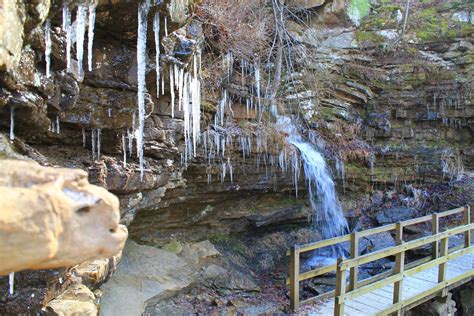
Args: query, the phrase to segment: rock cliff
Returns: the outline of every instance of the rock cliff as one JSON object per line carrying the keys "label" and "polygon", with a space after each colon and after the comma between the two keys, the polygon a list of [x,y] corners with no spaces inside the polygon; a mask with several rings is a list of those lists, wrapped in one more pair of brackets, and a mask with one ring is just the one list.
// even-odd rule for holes
{"label": "rock cliff", "polygon": [[[471,172],[474,165],[473,136],[473,42],[474,20],[471,4],[464,1],[413,1],[409,8],[405,1],[331,0],[304,1],[294,0],[280,1],[284,43],[279,51],[275,23],[279,18],[270,1],[253,1],[243,8],[216,1],[170,0],[151,2],[148,13],[144,105],[144,173],[140,179],[138,92],[140,88],[137,72],[137,33],[139,1],[97,1],[64,2],[40,0],[27,2],[7,0],[0,10],[0,127],[3,135],[0,144],[0,156],[15,159],[25,155],[46,166],[79,168],[87,172],[90,182],[108,190],[119,197],[121,223],[128,226],[133,240],[150,245],[162,246],[176,239],[192,242],[229,233],[255,231],[308,223],[312,216],[307,203],[304,174],[297,151],[283,141],[286,135],[276,128],[271,108],[295,118],[302,135],[321,148],[333,171],[342,204],[348,215],[363,212],[367,193],[401,189],[406,183],[421,188],[426,185],[459,179]],[[196,62],[195,56],[200,56],[201,101],[200,128],[203,132],[194,157],[188,141],[187,114],[178,107],[180,68],[191,72]],[[71,14],[72,29],[77,29],[79,5],[96,14],[90,71],[88,67],[87,34],[82,46],[84,77],[80,71],[78,35],[63,26],[63,14]],[[157,64],[153,18],[160,14],[158,38],[162,55]],[[157,65],[161,68],[161,78],[157,78]],[[0,160],[0,170],[7,166]],[[101,263],[102,270],[110,263]]]}

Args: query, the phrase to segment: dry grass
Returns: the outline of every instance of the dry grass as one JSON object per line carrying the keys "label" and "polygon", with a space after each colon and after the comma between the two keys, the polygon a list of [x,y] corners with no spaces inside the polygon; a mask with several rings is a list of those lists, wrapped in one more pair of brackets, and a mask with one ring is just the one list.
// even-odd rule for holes
{"label": "dry grass", "polygon": [[260,56],[264,56],[267,51],[273,27],[273,17],[269,7],[266,4],[267,0],[204,0],[202,4],[198,7],[195,15],[203,24],[204,33],[209,50],[218,53],[225,53],[231,50],[235,57],[248,60],[252,60],[256,55]]}

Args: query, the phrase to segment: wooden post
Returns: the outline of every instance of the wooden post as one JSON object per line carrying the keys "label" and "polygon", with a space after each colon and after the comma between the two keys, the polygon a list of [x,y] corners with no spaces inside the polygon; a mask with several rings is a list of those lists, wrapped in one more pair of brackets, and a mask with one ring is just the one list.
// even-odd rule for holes
{"label": "wooden post", "polygon": [[[359,256],[359,252],[358,241],[359,238],[357,232],[352,232],[350,238],[351,259],[353,259]],[[350,268],[350,274],[349,291],[351,291],[357,288],[358,276],[358,267],[354,267]]]}
{"label": "wooden post", "polygon": [[[433,213],[432,216],[432,234],[435,235],[439,233],[439,214],[437,213]],[[439,252],[439,245],[438,241],[436,241],[432,243],[432,258],[434,259],[438,258]]]}
{"label": "wooden post", "polygon": [[[438,283],[441,283],[445,281],[446,277],[446,268],[447,262],[444,262],[439,264],[438,275]],[[441,257],[446,257],[448,254],[448,249],[449,241],[448,243],[449,238],[447,237],[446,237],[441,240],[441,245],[440,249],[441,253]]]}
{"label": "wooden post", "polygon": [[[465,218],[465,224],[468,225],[471,223],[470,205],[466,205],[465,208],[465,214],[464,212]],[[469,230],[464,233],[464,237],[465,245],[466,248],[471,246],[471,230]]]}
{"label": "wooden post", "polygon": [[299,285],[300,259],[299,248],[297,244],[291,248],[290,253],[290,307],[292,311],[297,312],[299,309],[300,302],[299,301]]}
{"label": "wooden post", "polygon": [[[395,265],[394,270],[394,274],[401,274],[404,272],[405,250],[396,255]],[[399,303],[402,299],[403,278],[399,281],[395,282],[394,287],[393,300],[393,304]],[[396,241],[397,245],[401,245],[403,242],[403,223],[398,222],[396,225]]]}
{"label": "wooden post", "polygon": [[335,300],[334,315],[337,316],[343,316],[344,314],[344,298],[346,283],[346,271],[342,267],[343,258],[338,258],[337,260],[336,275],[336,279]]}

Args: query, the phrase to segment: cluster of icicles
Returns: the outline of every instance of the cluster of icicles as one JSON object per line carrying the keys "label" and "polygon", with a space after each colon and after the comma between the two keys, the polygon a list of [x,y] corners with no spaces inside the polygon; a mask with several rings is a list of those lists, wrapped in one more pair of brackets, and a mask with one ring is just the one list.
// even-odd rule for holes
{"label": "cluster of icicles", "polygon": [[[76,51],[77,67],[76,71],[78,79],[82,81],[84,77],[83,61],[84,55],[84,44],[86,28],[86,24],[88,24],[88,70],[92,71],[92,53],[94,37],[94,30],[97,4],[95,0],[89,4],[78,4],[75,22],[72,21],[71,13],[68,0],[63,3],[62,15],[63,19],[62,24],[62,28],[66,33],[66,40],[67,72],[74,72],[71,54],[72,45],[76,43]],[[51,52],[52,48],[51,25],[50,19],[47,19],[44,24],[45,55],[46,71],[46,78],[51,78]],[[11,111],[10,139],[12,142],[15,138],[14,129],[14,109],[12,106]],[[49,128],[50,131],[59,133],[59,119],[57,116],[56,123],[52,122]]]}
{"label": "cluster of icicles", "polygon": [[[222,184],[228,175],[232,184],[235,176],[234,171],[235,167],[244,175],[248,172],[260,172],[260,168],[264,168],[267,179],[271,178],[276,172],[286,173],[291,172],[293,175],[293,183],[295,187],[296,195],[298,194],[298,182],[300,177],[301,165],[301,160],[294,148],[286,146],[272,145],[272,151],[270,151],[269,140],[266,133],[261,132],[257,132],[256,135],[250,134],[245,135],[240,131],[234,135],[222,129],[218,131],[214,129],[208,129],[202,133],[202,140],[204,155],[207,165],[207,180],[209,184],[213,181],[212,176],[218,169],[219,179]],[[237,162],[232,162],[230,157],[236,151],[240,152],[243,163],[240,167]],[[251,155],[255,157],[254,162],[256,169],[246,170],[245,164]],[[182,164],[186,166],[185,152],[182,155]]]}
{"label": "cluster of icicles", "polygon": [[[196,154],[196,149],[199,142],[200,128],[201,100],[201,86],[199,76],[201,60],[199,51],[193,59],[192,71],[188,71],[187,65],[181,67],[176,64],[169,67],[169,86],[171,97],[171,114],[174,119],[175,113],[175,106],[178,110],[183,112],[184,120],[184,132],[186,147],[186,156],[188,156],[188,149],[195,158]],[[143,155],[144,139],[145,104],[146,88],[145,82],[146,68],[146,51],[147,31],[148,27],[147,18],[151,4],[149,0],[145,0],[139,5],[138,16],[137,64],[138,90],[138,129],[136,133],[137,145],[137,152],[139,159],[139,163],[141,179],[143,180],[144,168],[144,159]],[[160,44],[159,40],[160,26],[160,19],[159,12],[156,12],[153,21],[153,27],[155,43],[156,65],[156,70],[157,78],[156,82],[157,90],[157,97],[164,94],[164,77],[160,72]],[[125,138],[123,133],[122,140],[124,153],[124,164],[126,163]],[[164,20],[165,27],[164,34],[168,35],[166,16]],[[161,79],[161,90],[160,87],[160,77]],[[176,90],[178,94],[176,97]]]}

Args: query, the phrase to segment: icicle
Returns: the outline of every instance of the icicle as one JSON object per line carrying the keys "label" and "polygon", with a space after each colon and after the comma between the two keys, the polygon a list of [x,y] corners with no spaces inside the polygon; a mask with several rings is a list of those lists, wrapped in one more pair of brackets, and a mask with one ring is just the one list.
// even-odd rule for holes
{"label": "icicle", "polygon": [[13,142],[15,138],[14,129],[14,109],[12,106],[10,109],[10,141]]}
{"label": "icicle", "polygon": [[126,143],[125,132],[122,132],[122,143],[123,159],[123,165],[125,169],[126,167],[126,159],[127,155],[126,150]]}
{"label": "icicle", "polygon": [[108,116],[109,118],[112,117],[112,109],[110,108],[108,108]]}
{"label": "icicle", "polygon": [[165,87],[164,76],[162,76],[161,79],[161,89],[162,87],[161,92],[163,96],[165,93]]}
{"label": "icicle", "polygon": [[81,81],[84,77],[83,63],[84,47],[84,39],[85,35],[86,23],[87,7],[82,4],[78,6],[76,20],[76,56],[78,64],[78,76]]}
{"label": "icicle", "polygon": [[50,79],[50,67],[51,61],[50,57],[51,51],[51,28],[50,21],[48,18],[45,23],[45,51],[46,71],[46,77]]}
{"label": "icicle", "polygon": [[129,130],[127,130],[128,144],[129,153],[129,157],[132,157],[133,153],[133,133]]}
{"label": "icicle", "polygon": [[63,13],[66,19],[64,20],[63,21],[63,28],[65,25],[66,37],[66,46],[67,72],[71,72],[71,56],[72,36],[72,35],[71,12],[66,4],[65,4],[63,8]]}
{"label": "icicle", "polygon": [[136,128],[136,111],[134,111],[132,115],[132,132],[135,132]]}
{"label": "icicle", "polygon": [[259,65],[255,64],[255,79],[256,91],[258,102],[258,106],[260,113],[261,111],[261,102],[260,85],[260,72]]}
{"label": "icicle", "polygon": [[97,131],[97,155],[99,161],[101,158],[101,128],[98,128]]}
{"label": "icicle", "polygon": [[137,151],[139,158],[140,178],[143,182],[144,163],[143,158],[144,132],[145,108],[145,92],[146,60],[146,46],[147,24],[147,17],[150,4],[150,0],[145,0],[139,5],[138,18],[138,28],[137,51],[137,58],[138,98],[139,122],[139,126],[137,144]]}
{"label": "icicle", "polygon": [[9,275],[9,294],[12,295],[14,294],[14,274],[16,273],[12,272]]}
{"label": "icicle", "polygon": [[70,12],[67,1],[64,1],[62,11],[62,27],[63,31],[67,32],[67,29],[70,23]]}
{"label": "icicle", "polygon": [[232,165],[229,157],[227,160],[227,166],[229,169],[230,180],[233,185],[233,170]]}
{"label": "icicle", "polygon": [[153,24],[154,35],[155,43],[155,51],[156,55],[155,59],[156,67],[155,65],[156,73],[156,79],[157,97],[159,97],[160,85],[160,39],[159,35],[160,29],[160,17],[159,12],[156,12],[154,17]]}
{"label": "icicle", "polygon": [[96,156],[96,132],[93,128],[92,130],[91,136],[92,146],[92,159],[95,160]]}
{"label": "icicle", "polygon": [[56,133],[59,134],[60,132],[60,123],[59,116],[56,116]]}
{"label": "icicle", "polygon": [[175,97],[174,80],[174,72],[172,67],[170,65],[169,69],[170,73],[170,78],[169,76],[170,81],[170,85],[171,103],[171,115],[173,119],[174,117],[174,103]]}
{"label": "icicle", "polygon": [[83,147],[86,148],[86,135],[85,128],[82,128],[82,133]]}
{"label": "icicle", "polygon": [[178,83],[179,97],[179,102],[178,100],[179,106],[179,110],[182,111],[183,109],[183,95],[184,91],[183,91],[185,87],[184,86],[184,70],[183,68],[180,70]]}
{"label": "icicle", "polygon": [[198,77],[198,57],[194,54],[194,76],[192,84],[192,115],[193,137],[193,141],[194,157],[196,157],[197,138],[200,133],[200,81]]}
{"label": "icicle", "polygon": [[94,29],[95,26],[96,12],[96,10],[97,4],[98,3],[94,2],[89,5],[88,27],[88,70],[92,72],[93,52]]}
{"label": "icicle", "polygon": [[221,170],[221,183],[225,183],[224,182],[226,174],[226,163],[224,163],[226,162],[222,163]]}
{"label": "icicle", "polygon": [[164,19],[165,35],[165,37],[168,37],[168,23],[167,16],[165,16]]}

